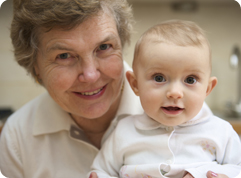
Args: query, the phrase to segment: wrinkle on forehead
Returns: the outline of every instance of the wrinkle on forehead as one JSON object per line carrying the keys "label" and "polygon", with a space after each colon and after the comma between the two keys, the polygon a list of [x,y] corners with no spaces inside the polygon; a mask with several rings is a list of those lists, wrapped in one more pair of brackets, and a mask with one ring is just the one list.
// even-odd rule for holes
{"label": "wrinkle on forehead", "polygon": [[[106,14],[102,13],[98,16],[94,16],[85,21],[78,26],[72,29],[67,31],[57,27],[48,32],[44,33],[42,33],[41,37],[41,41],[40,48],[44,49],[45,48],[47,52],[51,51],[52,50],[70,50],[71,52],[71,48],[61,43],[61,40],[76,40],[74,41],[80,40],[81,44],[82,42],[86,45],[84,46],[91,45],[92,42],[97,43],[93,45],[100,45],[100,44],[110,40],[115,40],[115,44],[116,43],[121,46],[121,43],[114,19]],[[76,36],[80,38],[78,39],[74,39],[73,36]]]}

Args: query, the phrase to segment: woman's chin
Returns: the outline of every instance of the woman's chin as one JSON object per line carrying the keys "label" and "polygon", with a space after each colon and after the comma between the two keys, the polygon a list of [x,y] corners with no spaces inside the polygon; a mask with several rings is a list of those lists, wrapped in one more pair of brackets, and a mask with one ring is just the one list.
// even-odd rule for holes
{"label": "woman's chin", "polygon": [[88,119],[96,119],[101,117],[107,113],[109,108],[107,105],[102,106],[104,105],[102,103],[101,105],[89,108],[87,108],[83,110],[78,110],[76,115],[83,118]]}

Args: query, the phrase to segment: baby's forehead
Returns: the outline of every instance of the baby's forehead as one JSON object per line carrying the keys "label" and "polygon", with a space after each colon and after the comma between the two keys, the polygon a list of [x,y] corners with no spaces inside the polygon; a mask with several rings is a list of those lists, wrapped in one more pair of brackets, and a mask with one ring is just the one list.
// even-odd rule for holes
{"label": "baby's forehead", "polygon": [[[171,50],[176,47],[180,47],[184,49],[187,48],[189,48],[189,50],[199,50],[205,52],[209,54],[209,57],[211,57],[211,50],[209,46],[209,44],[204,42],[198,45],[197,44],[193,44],[181,45],[172,41],[163,41],[158,39],[150,38],[148,39],[143,39],[142,43],[140,43],[138,52],[141,53],[145,52],[147,50],[149,51],[158,50],[160,53],[164,51],[162,50],[167,50],[168,48]],[[207,58],[210,59],[212,58]]]}
{"label": "baby's forehead", "polygon": [[186,37],[174,36],[171,38],[167,38],[164,36],[153,33],[151,34],[150,34],[143,36],[139,42],[140,47],[141,46],[147,43],[155,43],[153,44],[163,43],[171,45],[182,46],[186,46],[201,47],[201,46],[210,48],[210,47],[209,43],[207,39],[203,37],[199,37],[196,41],[191,39],[191,38]]}
{"label": "baby's forehead", "polygon": [[[147,63],[151,63],[155,62],[155,65],[161,65],[165,64],[165,60],[167,62],[172,62],[176,63],[179,62],[177,59],[180,58],[180,62],[186,62],[187,66],[192,66],[191,64],[195,65],[196,64],[198,65],[199,62],[203,62],[208,63],[207,67],[211,70],[211,57],[209,49],[207,45],[196,45],[180,46],[173,43],[160,42],[157,40],[150,40],[145,43],[140,44],[139,53],[135,58],[133,64],[133,68],[138,66],[138,64],[141,65],[141,63],[144,67]],[[157,60],[152,60],[154,58]],[[196,58],[199,60],[194,60]]]}
{"label": "baby's forehead", "polygon": [[152,49],[156,49],[154,48],[160,49],[160,53],[162,49],[171,48],[169,49],[179,47],[183,49],[188,48],[191,50],[191,49],[196,50],[206,51],[209,52],[209,48],[208,44],[204,43],[203,43],[199,45],[182,45],[175,43],[171,41],[161,41],[154,39],[150,40],[147,40],[140,45],[140,51],[142,51],[146,49],[147,48]]}

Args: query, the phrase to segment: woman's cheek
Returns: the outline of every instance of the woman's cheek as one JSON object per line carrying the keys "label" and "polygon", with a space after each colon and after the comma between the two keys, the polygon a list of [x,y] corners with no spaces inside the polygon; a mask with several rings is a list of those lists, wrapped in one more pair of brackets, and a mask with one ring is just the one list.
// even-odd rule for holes
{"label": "woman's cheek", "polygon": [[52,70],[46,77],[47,77],[46,84],[46,89],[52,89],[56,90],[51,92],[53,92],[64,91],[68,89],[73,85],[74,81],[76,78],[71,71],[63,69],[54,69],[56,70]]}
{"label": "woman's cheek", "polygon": [[104,74],[114,79],[119,78],[123,76],[124,69],[123,62],[120,58],[119,60],[110,60],[106,61],[101,65],[103,66],[102,71]]}

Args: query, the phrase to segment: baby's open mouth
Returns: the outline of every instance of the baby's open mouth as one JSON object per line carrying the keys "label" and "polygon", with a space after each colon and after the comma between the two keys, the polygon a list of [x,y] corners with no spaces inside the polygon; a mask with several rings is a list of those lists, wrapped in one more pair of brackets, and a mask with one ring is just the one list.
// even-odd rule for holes
{"label": "baby's open mouth", "polygon": [[183,108],[176,107],[172,107],[170,106],[168,107],[161,107],[164,109],[168,111],[176,111],[183,110]]}
{"label": "baby's open mouth", "polygon": [[183,108],[171,106],[167,106],[169,107],[162,107],[160,108],[164,111],[163,112],[169,115],[176,115],[182,113],[182,111],[185,109]]}

